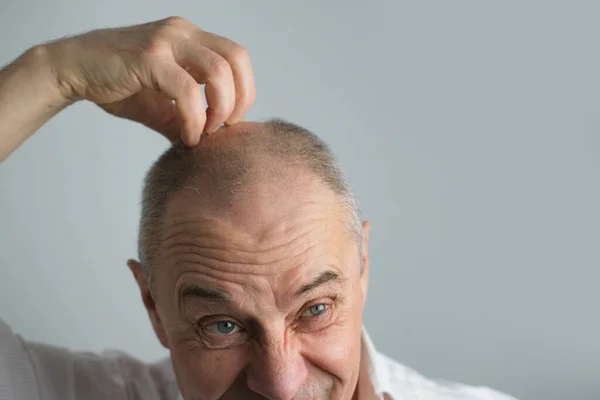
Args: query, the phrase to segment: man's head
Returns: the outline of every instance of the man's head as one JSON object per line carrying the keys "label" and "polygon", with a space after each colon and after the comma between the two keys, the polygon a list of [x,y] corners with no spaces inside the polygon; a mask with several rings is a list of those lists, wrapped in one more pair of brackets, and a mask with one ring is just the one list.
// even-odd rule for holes
{"label": "man's head", "polygon": [[196,148],[173,147],[160,157],[148,174],[145,184],[139,246],[141,263],[130,262],[158,338],[171,354],[179,386],[185,399],[350,399],[356,388],[360,361],[362,316],[368,278],[368,223],[361,226],[354,200],[329,150],[318,138],[302,128],[280,121],[245,123],[223,128],[217,133],[204,138]]}

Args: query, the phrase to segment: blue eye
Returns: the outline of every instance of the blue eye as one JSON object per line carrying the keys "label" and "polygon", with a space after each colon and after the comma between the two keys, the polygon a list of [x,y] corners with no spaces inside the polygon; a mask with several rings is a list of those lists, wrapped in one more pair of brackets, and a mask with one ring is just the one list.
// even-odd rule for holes
{"label": "blue eye", "polygon": [[234,333],[237,333],[240,329],[238,325],[231,321],[218,321],[207,326],[208,330],[212,332],[211,333],[219,335],[230,335]]}
{"label": "blue eye", "polygon": [[303,316],[307,316],[309,317],[313,316],[317,316],[321,314],[327,310],[328,309],[328,305],[324,304],[318,304],[313,306],[309,307],[304,311]]}

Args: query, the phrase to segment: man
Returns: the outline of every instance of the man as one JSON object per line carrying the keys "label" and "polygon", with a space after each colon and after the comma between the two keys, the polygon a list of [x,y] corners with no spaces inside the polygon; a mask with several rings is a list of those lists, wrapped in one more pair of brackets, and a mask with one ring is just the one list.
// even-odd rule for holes
{"label": "man", "polygon": [[[254,100],[255,90],[249,57],[240,45],[203,31],[178,17],[139,26],[99,31],[34,47],[0,72],[0,161],[50,118],[76,100],[89,100],[115,115],[140,122],[176,142],[151,168],[145,182],[139,244],[140,261],[128,261],[157,336],[172,356],[167,361],[146,365],[123,354],[101,355],[83,354],[25,341],[0,322],[0,399],[353,399],[508,400],[506,396],[489,389],[434,383],[377,352],[362,325],[362,312],[366,297],[369,272],[368,238],[369,223],[361,223],[353,198],[328,148],[312,133],[286,122],[248,123],[240,122]],[[205,83],[208,108],[205,112],[198,83]]]}

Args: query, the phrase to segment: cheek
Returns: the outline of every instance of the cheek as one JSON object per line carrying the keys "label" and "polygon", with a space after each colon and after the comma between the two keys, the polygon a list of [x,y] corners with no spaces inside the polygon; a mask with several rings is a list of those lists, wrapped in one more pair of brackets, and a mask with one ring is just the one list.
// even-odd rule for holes
{"label": "cheek", "polygon": [[195,341],[176,343],[171,349],[171,355],[178,384],[185,398],[196,399],[213,399],[221,397],[234,383],[246,364],[244,348],[217,351],[204,349]]}
{"label": "cheek", "polygon": [[303,340],[302,347],[304,356],[307,360],[318,368],[338,378],[344,386],[355,384],[358,374],[360,360],[362,327],[360,319],[353,315],[343,315],[337,318],[335,323],[317,334],[308,335]]}

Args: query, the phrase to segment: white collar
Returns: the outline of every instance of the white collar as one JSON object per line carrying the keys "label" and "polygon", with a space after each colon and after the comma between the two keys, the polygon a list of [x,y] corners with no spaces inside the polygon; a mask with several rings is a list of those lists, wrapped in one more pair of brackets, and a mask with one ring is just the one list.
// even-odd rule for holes
{"label": "white collar", "polygon": [[[361,370],[359,377],[359,382],[362,380],[367,379],[367,383],[370,383],[378,399],[383,399],[386,392],[389,396],[390,391],[389,382],[389,371],[386,369],[381,367],[381,363],[377,362],[380,356],[375,348],[373,343],[364,326],[362,328]],[[177,398],[179,400],[184,400],[180,393]]]}
{"label": "white collar", "polygon": [[[380,359],[381,355],[377,351],[373,343],[364,326],[363,325],[362,332],[361,372],[361,376],[359,376],[359,382],[366,379],[371,386],[378,399],[383,399],[385,394],[389,396],[391,392],[390,383],[389,370],[385,368]],[[369,398],[374,394],[371,391]]]}

